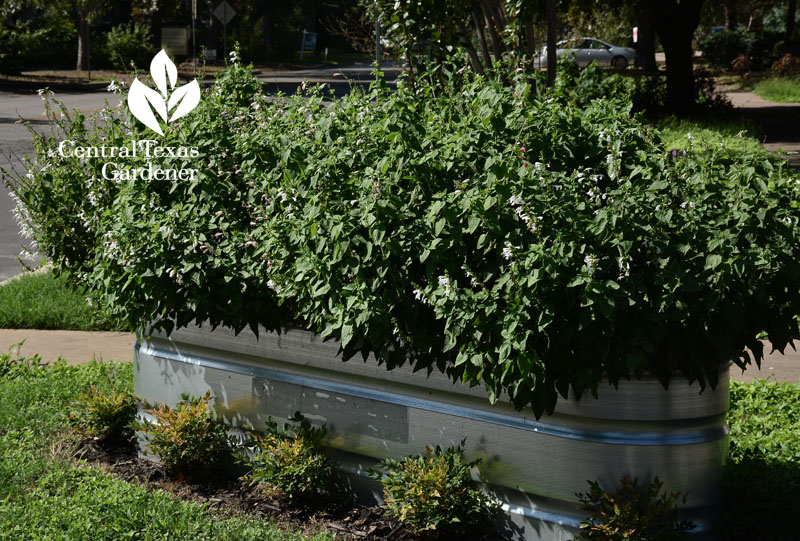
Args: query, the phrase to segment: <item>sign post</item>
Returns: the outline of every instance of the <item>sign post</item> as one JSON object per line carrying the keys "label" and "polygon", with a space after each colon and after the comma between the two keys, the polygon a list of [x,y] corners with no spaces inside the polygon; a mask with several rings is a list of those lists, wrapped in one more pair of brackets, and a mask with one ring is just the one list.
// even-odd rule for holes
{"label": "sign post", "polygon": [[223,24],[223,55],[227,55],[227,34],[226,27],[228,22],[235,16],[236,12],[225,0],[223,0],[213,12],[216,18],[220,20]]}
{"label": "sign post", "polygon": [[194,70],[196,75],[197,69],[196,45],[195,28],[195,24],[197,17],[197,0],[192,0],[191,4],[192,34],[192,54]]}
{"label": "sign post", "polygon": [[308,51],[313,53],[316,49],[317,33],[315,32],[309,32],[304,29],[302,33],[300,53],[300,58],[303,59],[304,52]]}

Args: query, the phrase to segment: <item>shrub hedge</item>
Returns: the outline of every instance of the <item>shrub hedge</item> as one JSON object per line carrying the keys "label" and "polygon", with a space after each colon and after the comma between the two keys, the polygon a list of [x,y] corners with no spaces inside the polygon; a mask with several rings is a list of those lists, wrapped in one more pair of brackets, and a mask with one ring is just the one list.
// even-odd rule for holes
{"label": "shrub hedge", "polygon": [[[537,416],[554,408],[559,394],[597,392],[600,382],[653,373],[666,385],[675,374],[715,385],[720,364],[732,359],[742,367],[764,354],[755,334],[765,329],[778,350],[799,334],[794,316],[800,303],[798,180],[784,164],[753,154],[718,151],[664,154],[654,131],[629,114],[630,104],[599,99],[580,107],[566,107],[556,97],[533,95],[522,73],[510,84],[453,71],[446,85],[390,92],[379,78],[370,90],[332,100],[323,88],[307,88],[293,96],[267,97],[248,68],[235,63],[205,92],[198,108],[157,139],[122,109],[102,110],[93,130],[78,112],[63,119],[64,134],[37,140],[38,155],[29,175],[15,181],[19,217],[54,264],[68,270],[133,326],[170,328],[201,319],[236,329],[298,325],[340,340],[346,358],[371,352],[390,369],[408,363],[421,370],[439,370],[472,386],[483,382],[491,401],[505,393],[517,407],[531,406]],[[94,158],[61,157],[57,145],[66,138],[78,146],[124,146],[147,139],[162,147],[196,149],[198,156]],[[193,181],[104,179],[101,167],[110,160],[121,167],[197,168]]]}

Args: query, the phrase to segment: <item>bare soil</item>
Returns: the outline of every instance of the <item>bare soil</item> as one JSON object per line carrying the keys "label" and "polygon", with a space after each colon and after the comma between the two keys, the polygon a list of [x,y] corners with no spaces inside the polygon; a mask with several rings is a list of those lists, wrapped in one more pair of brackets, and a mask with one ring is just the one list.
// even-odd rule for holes
{"label": "bare soil", "polygon": [[402,541],[418,539],[396,520],[386,516],[380,507],[359,505],[344,498],[334,498],[305,505],[292,505],[258,489],[251,488],[235,478],[203,478],[187,480],[179,479],[156,462],[138,456],[135,445],[109,445],[101,440],[88,438],[80,442],[75,457],[131,483],[136,483],[152,490],[161,489],[182,499],[205,504],[225,516],[243,515],[273,521],[285,530],[297,531],[310,537],[325,530],[344,540],[381,540]]}

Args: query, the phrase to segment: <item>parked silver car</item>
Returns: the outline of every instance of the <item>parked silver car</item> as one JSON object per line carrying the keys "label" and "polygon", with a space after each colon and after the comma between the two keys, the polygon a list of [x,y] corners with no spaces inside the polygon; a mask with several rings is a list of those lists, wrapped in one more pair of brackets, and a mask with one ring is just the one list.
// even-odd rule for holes
{"label": "parked silver car", "polygon": [[[595,38],[586,37],[570,40],[564,40],[557,43],[557,57],[564,54],[573,55],[578,65],[584,67],[595,61],[601,66],[606,66],[623,69],[634,62],[636,54],[634,49],[626,47],[619,47]],[[538,63],[541,68],[547,68],[547,48],[543,47],[539,55]]]}

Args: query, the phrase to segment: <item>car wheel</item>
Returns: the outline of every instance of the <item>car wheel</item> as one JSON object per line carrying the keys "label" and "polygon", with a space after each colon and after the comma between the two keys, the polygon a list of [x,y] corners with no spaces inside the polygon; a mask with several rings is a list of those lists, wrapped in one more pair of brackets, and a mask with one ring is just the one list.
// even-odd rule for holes
{"label": "car wheel", "polygon": [[622,56],[617,56],[612,59],[611,65],[615,68],[618,69],[623,69],[627,68],[628,64],[628,62],[626,58]]}

